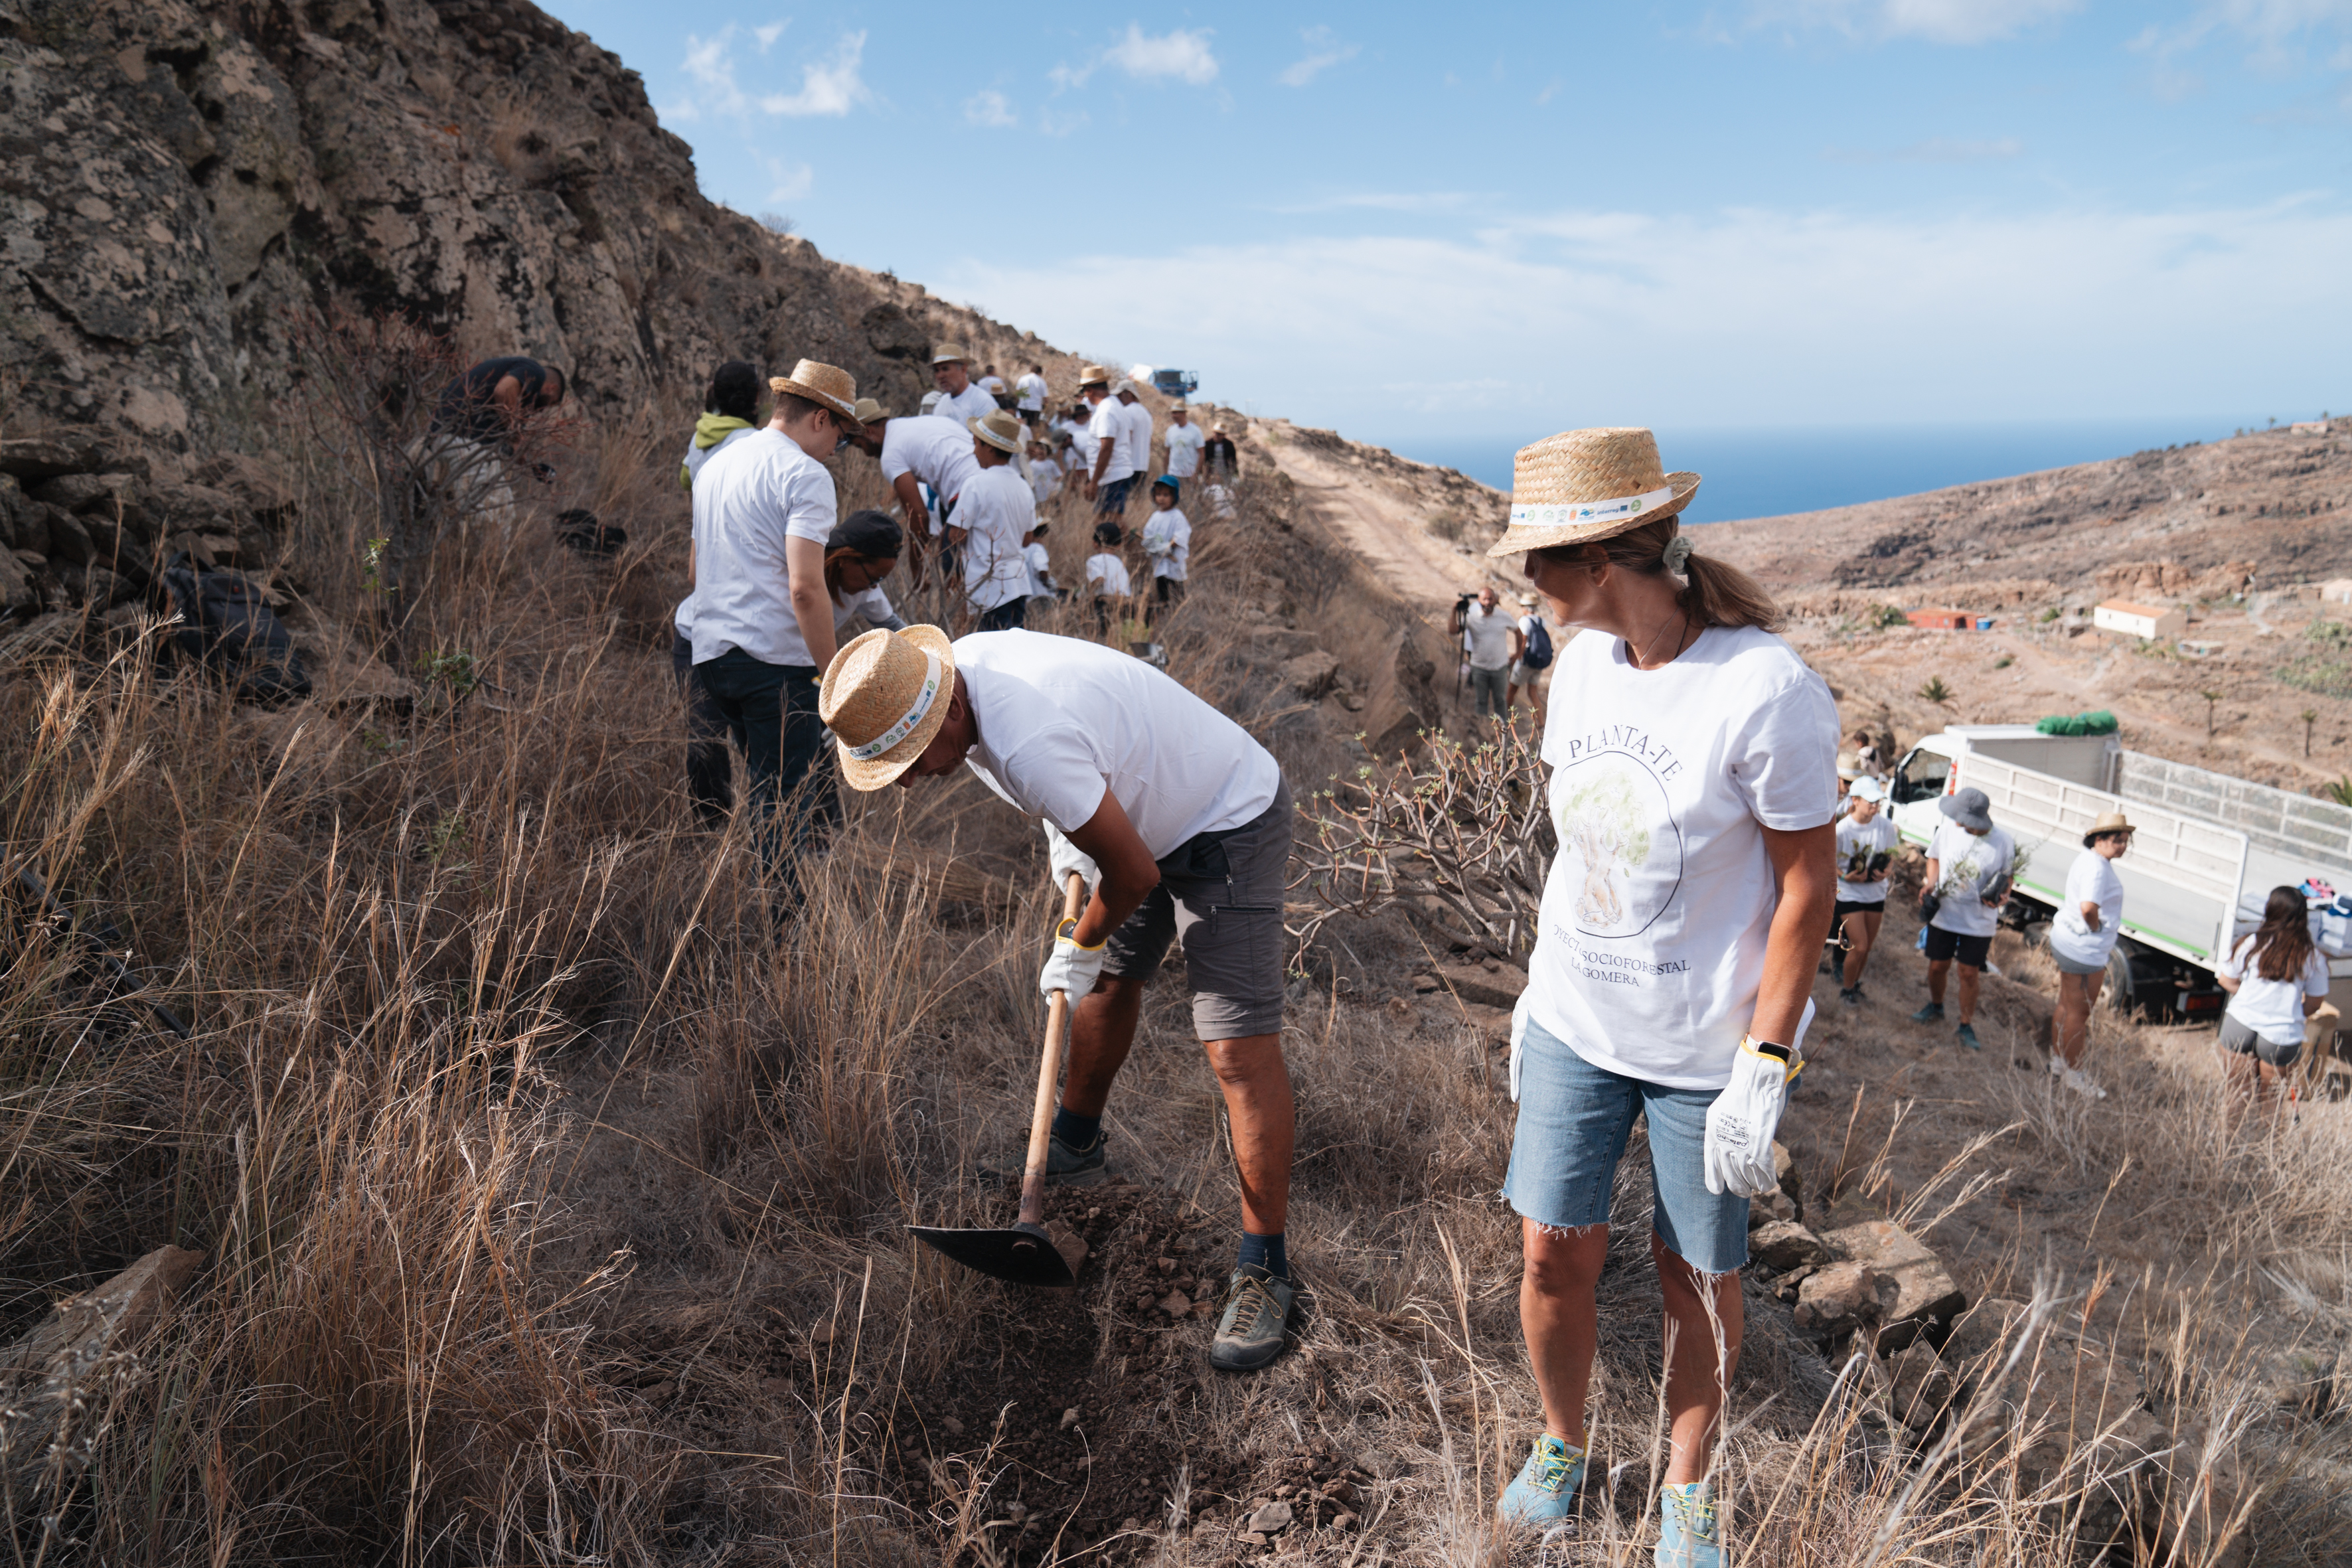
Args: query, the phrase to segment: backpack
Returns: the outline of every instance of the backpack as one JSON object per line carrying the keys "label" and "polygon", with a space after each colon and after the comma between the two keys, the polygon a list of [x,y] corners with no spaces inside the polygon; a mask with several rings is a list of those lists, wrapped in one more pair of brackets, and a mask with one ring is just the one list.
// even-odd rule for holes
{"label": "backpack", "polygon": [[1532,616],[1533,625],[1526,637],[1520,661],[1524,668],[1531,671],[1545,668],[1554,660],[1555,650],[1541,616]]}
{"label": "backpack", "polygon": [[241,573],[196,567],[184,552],[173,556],[160,576],[183,623],[172,633],[172,643],[180,656],[225,678],[236,700],[270,705],[310,695],[311,683],[287,628],[266,603],[261,590]]}

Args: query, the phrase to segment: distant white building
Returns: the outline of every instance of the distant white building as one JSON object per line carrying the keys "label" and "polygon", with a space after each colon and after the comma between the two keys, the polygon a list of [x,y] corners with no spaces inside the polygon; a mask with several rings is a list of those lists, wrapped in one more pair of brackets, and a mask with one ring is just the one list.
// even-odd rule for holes
{"label": "distant white building", "polygon": [[2097,629],[2144,639],[2177,638],[2186,632],[2188,622],[2185,613],[2178,608],[2164,608],[2119,600],[2104,602],[2095,606],[2093,622]]}
{"label": "distant white building", "polygon": [[2340,578],[2328,581],[2320,587],[2320,597],[2326,602],[2352,604],[2352,578]]}

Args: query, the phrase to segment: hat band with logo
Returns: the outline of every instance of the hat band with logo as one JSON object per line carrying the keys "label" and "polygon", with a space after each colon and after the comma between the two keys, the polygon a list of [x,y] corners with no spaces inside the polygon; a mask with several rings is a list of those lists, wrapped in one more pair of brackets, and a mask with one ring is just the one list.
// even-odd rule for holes
{"label": "hat band with logo", "polygon": [[904,740],[921,724],[936,700],[942,683],[942,668],[938,656],[926,650],[924,654],[927,667],[926,676],[917,691],[912,705],[900,718],[877,737],[860,745],[843,747],[849,756],[856,761],[869,761],[885,753]]}
{"label": "hat band with logo", "polygon": [[1636,515],[1661,505],[1674,497],[1674,486],[1668,485],[1640,494],[1590,502],[1566,503],[1544,503],[1513,506],[1508,518],[1512,525],[1542,528],[1571,526],[1587,522],[1606,521]]}

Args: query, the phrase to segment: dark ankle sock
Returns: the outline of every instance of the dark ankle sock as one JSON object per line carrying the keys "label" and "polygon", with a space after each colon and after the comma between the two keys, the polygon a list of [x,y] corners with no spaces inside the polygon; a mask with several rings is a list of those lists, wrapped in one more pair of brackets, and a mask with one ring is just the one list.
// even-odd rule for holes
{"label": "dark ankle sock", "polygon": [[1244,1231],[1242,1236],[1237,1263],[1241,1267],[1255,1266],[1263,1268],[1273,1278],[1288,1279],[1284,1234],[1263,1236]]}
{"label": "dark ankle sock", "polygon": [[1064,1109],[1056,1108],[1051,1128],[1052,1135],[1075,1152],[1089,1150],[1100,1136],[1101,1121],[1099,1117],[1082,1117]]}

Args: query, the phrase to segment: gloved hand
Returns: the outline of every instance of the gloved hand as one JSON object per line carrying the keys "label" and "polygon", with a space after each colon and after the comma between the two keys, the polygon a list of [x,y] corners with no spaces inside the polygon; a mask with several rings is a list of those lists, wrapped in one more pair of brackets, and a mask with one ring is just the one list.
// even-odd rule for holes
{"label": "gloved hand", "polygon": [[1518,1101],[1525,1037],[1528,1025],[1528,1004],[1524,991],[1513,1010],[1510,1027],[1507,1079],[1509,1098],[1515,1103]]}
{"label": "gloved hand", "polygon": [[1752,1198],[1769,1193],[1777,1185],[1771,1145],[1786,1104],[1787,1084],[1798,1066],[1794,1049],[1775,1046],[1760,1051],[1760,1041],[1743,1036],[1730,1078],[1707,1111],[1704,1144],[1704,1174],[1710,1194],[1732,1193]]}
{"label": "gloved hand", "polygon": [[1040,974],[1040,991],[1049,998],[1055,990],[1064,991],[1073,1005],[1094,989],[1107,957],[1108,939],[1093,947],[1081,946],[1076,939],[1076,920],[1069,919],[1059,922],[1052,952]]}
{"label": "gloved hand", "polygon": [[1048,841],[1052,884],[1057,890],[1066,887],[1066,878],[1075,870],[1083,878],[1087,895],[1091,897],[1097,889],[1101,876],[1097,863],[1076,845],[1050,821],[1044,821],[1045,832]]}

